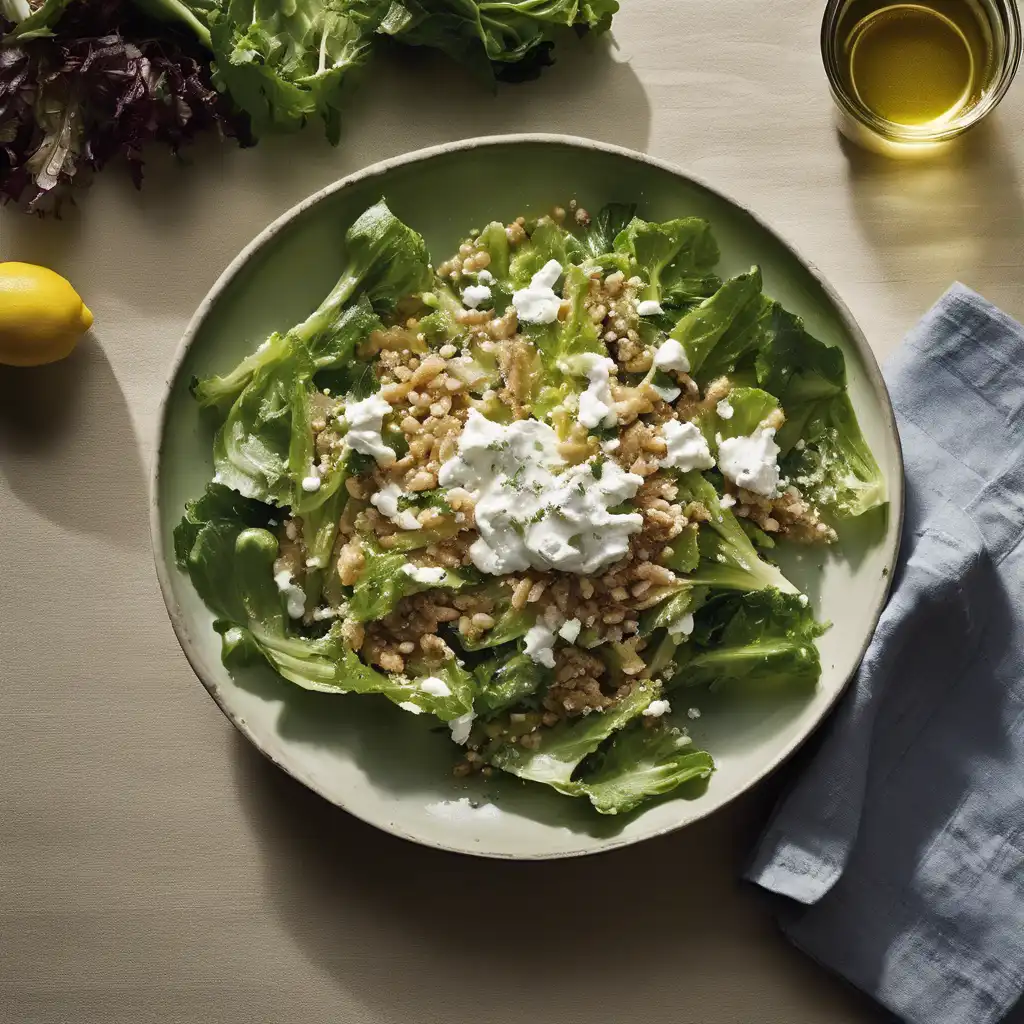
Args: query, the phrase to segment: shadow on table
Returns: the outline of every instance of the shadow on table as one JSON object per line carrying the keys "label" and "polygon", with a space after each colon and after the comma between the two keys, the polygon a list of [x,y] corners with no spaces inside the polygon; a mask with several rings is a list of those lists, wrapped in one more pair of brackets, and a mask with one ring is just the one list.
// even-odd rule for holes
{"label": "shadow on table", "polygon": [[899,160],[871,153],[839,137],[847,159],[853,211],[863,233],[886,268],[888,279],[919,290],[921,310],[934,301],[955,279],[984,292],[990,268],[1017,267],[1020,262],[1020,240],[1024,233],[1024,208],[1016,168],[998,119],[994,118],[932,155],[917,159]]}
{"label": "shadow on table", "polygon": [[[841,989],[774,938],[774,929],[762,907],[737,882],[741,864],[764,812],[765,788],[679,834],[605,856],[538,863],[478,860],[412,845],[371,828],[326,803],[267,762],[239,736],[234,757],[238,793],[266,859],[267,890],[286,929],[314,963],[376,1020],[434,1022],[469,1015],[491,1022],[629,1021],[640,1013],[649,1024],[736,1021],[736,994],[715,989],[729,973],[720,960],[731,948],[754,941],[762,945],[767,970],[782,959],[805,999],[808,990],[820,1001]],[[797,1015],[789,1020],[808,1024],[817,1018]]]}
{"label": "shadow on table", "polygon": [[141,549],[148,544],[146,487],[143,468],[126,400],[107,357],[92,335],[83,339],[69,358],[46,366],[23,368],[0,366],[0,476],[18,499],[52,522],[74,532],[99,535],[118,548]]}

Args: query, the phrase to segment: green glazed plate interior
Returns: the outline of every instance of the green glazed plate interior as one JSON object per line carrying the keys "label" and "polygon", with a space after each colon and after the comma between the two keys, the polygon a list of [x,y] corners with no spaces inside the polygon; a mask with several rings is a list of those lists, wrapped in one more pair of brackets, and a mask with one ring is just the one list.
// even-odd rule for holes
{"label": "green glazed plate interior", "polygon": [[[518,136],[463,142],[376,165],[313,196],[271,225],[230,266],[193,318],[168,382],[152,488],[152,526],[158,573],[174,628],[193,669],[231,720],[265,755],[322,796],[375,826],[430,846],[494,857],[549,858],[591,853],[639,841],[686,825],[735,798],[784,760],[827,714],[856,668],[884,604],[899,542],[903,497],[902,464],[892,410],[877,366],[863,337],[842,304],[813,269],[752,214],[703,183],[639,154],[576,139],[551,136]],[[702,711],[699,720],[688,720],[686,699],[674,701],[674,716],[719,765],[706,787],[664,799],[622,818],[602,818],[586,804],[510,777],[459,779],[451,775],[456,752],[445,730],[434,731],[426,718],[407,715],[382,698],[309,694],[258,668],[233,676],[223,667],[211,615],[173,561],[172,531],[187,500],[200,495],[211,476],[211,430],[187,390],[191,376],[226,371],[274,330],[285,330],[316,307],[342,271],[342,233],[357,215],[383,195],[395,213],[423,234],[437,263],[453,251],[469,228],[566,204],[573,197],[594,211],[608,201],[636,202],[648,221],[695,214],[709,219],[722,249],[722,276],[760,264],[766,292],[803,317],[811,333],[845,351],[853,403],[888,484],[890,504],[847,527],[832,550],[789,548],[780,558],[791,579],[809,594],[818,617],[834,625],[819,641],[824,672],[815,694],[802,698],[736,699],[696,692],[688,702]]]}

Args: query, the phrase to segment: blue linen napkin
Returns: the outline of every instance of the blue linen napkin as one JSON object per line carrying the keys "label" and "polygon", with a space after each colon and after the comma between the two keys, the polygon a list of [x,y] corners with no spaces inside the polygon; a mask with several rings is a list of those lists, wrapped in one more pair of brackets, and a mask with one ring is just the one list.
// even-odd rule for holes
{"label": "blue linen napkin", "polygon": [[790,898],[779,918],[784,932],[797,946],[912,1024],[989,1024],[1003,1018],[1024,990],[1024,544],[1024,327],[960,284],[953,286],[911,334],[885,370],[905,451],[907,506],[903,543],[891,598],[860,669],[824,732],[821,746],[774,814],[746,876],[764,888]]}

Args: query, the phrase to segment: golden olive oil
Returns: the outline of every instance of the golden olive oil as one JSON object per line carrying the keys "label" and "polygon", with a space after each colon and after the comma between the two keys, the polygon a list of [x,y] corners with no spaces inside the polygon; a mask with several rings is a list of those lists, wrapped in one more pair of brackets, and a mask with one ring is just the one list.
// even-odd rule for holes
{"label": "golden olive oil", "polygon": [[988,23],[976,0],[924,0],[899,3],[855,0],[846,8],[840,29],[842,63],[840,73],[850,94],[875,116],[890,123],[916,129],[938,127],[960,117],[980,100],[992,75],[994,45]]}

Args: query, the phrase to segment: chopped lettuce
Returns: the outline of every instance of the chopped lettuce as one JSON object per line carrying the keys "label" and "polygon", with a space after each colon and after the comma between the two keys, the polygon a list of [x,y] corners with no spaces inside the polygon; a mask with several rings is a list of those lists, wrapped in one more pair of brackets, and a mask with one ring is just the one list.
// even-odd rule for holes
{"label": "chopped lettuce", "polygon": [[689,573],[687,579],[693,584],[719,589],[750,591],[772,588],[791,594],[798,592],[777,567],[762,559],[730,509],[722,508],[715,487],[696,470],[679,476],[679,503],[695,502],[709,513],[709,521],[702,523],[697,535],[697,543],[700,559],[696,568]]}
{"label": "chopped lettuce", "polygon": [[616,238],[623,232],[634,218],[637,204],[608,203],[597,214],[592,216],[581,237],[581,243],[586,256],[592,260],[600,260],[602,256],[613,252]]}
{"label": "chopped lettuce", "polygon": [[605,750],[594,756],[597,764],[575,783],[575,791],[586,795],[601,814],[627,814],[649,798],[670,793],[685,782],[708,779],[716,766],[709,752],[694,749],[688,736],[680,730],[660,725],[649,729],[635,723],[618,733]]}
{"label": "chopped lettuce", "polygon": [[[711,296],[684,314],[675,325],[670,336],[681,344],[689,362],[691,375],[698,375],[703,365],[732,326],[749,306],[759,307],[762,301],[760,268],[753,267],[751,271],[728,280]],[[700,375],[698,379],[705,380],[706,376]]]}
{"label": "chopped lettuce", "polygon": [[366,565],[354,586],[348,612],[354,620],[360,622],[376,621],[390,614],[403,597],[433,588],[460,590],[472,577],[467,570],[446,569],[439,580],[427,583],[417,582],[414,577],[404,570],[404,566],[412,564],[406,552],[381,549],[366,537],[362,540]]}
{"label": "chopped lettuce", "polygon": [[504,652],[501,657],[490,658],[477,665],[472,672],[478,681],[479,692],[474,705],[479,715],[488,717],[513,707],[535,694],[545,685],[550,676],[550,671],[524,654],[515,654],[509,658]]}
{"label": "chopped lettuce", "polygon": [[527,748],[515,743],[497,742],[486,750],[484,756],[489,763],[521,778],[546,784],[568,795],[581,795],[572,779],[573,773],[587,756],[595,752],[606,739],[641,714],[657,694],[658,688],[654,684],[640,685],[630,694],[607,710],[572,720],[566,720],[542,732],[540,744],[535,748]]}
{"label": "chopped lettuce", "polygon": [[[351,361],[357,344],[381,325],[374,311],[391,309],[403,295],[428,289],[432,279],[426,247],[422,237],[392,214],[383,199],[363,213],[345,233],[346,267],[329,295],[308,318],[283,335],[276,332],[225,376],[214,376],[192,382],[192,393],[202,405],[221,406],[236,399],[259,371],[277,367],[306,355],[311,362],[310,372],[342,366]],[[346,308],[358,289],[362,292],[350,308]]]}
{"label": "chopped lettuce", "polygon": [[630,273],[640,275],[647,283],[638,298],[681,305],[673,300],[681,293],[690,294],[694,280],[703,280],[718,261],[719,251],[707,221],[699,218],[689,218],[653,223],[634,218],[616,238],[614,244],[615,250],[628,256]]}
{"label": "chopped lettuce", "polygon": [[840,349],[828,346],[807,334],[800,319],[782,310],[774,311],[771,337],[759,353],[756,365],[759,384],[779,397],[788,420],[776,439],[783,453],[782,469],[806,497],[834,519],[854,518],[887,501],[883,475],[862,433],[848,395],[844,357]]}
{"label": "chopped lettuce", "polygon": [[749,690],[774,688],[813,689],[821,675],[820,657],[814,640],[826,630],[815,619],[806,599],[798,595],[763,589],[759,592],[715,598],[702,609],[692,642],[678,651],[675,657],[677,668],[669,687],[741,685]]}

